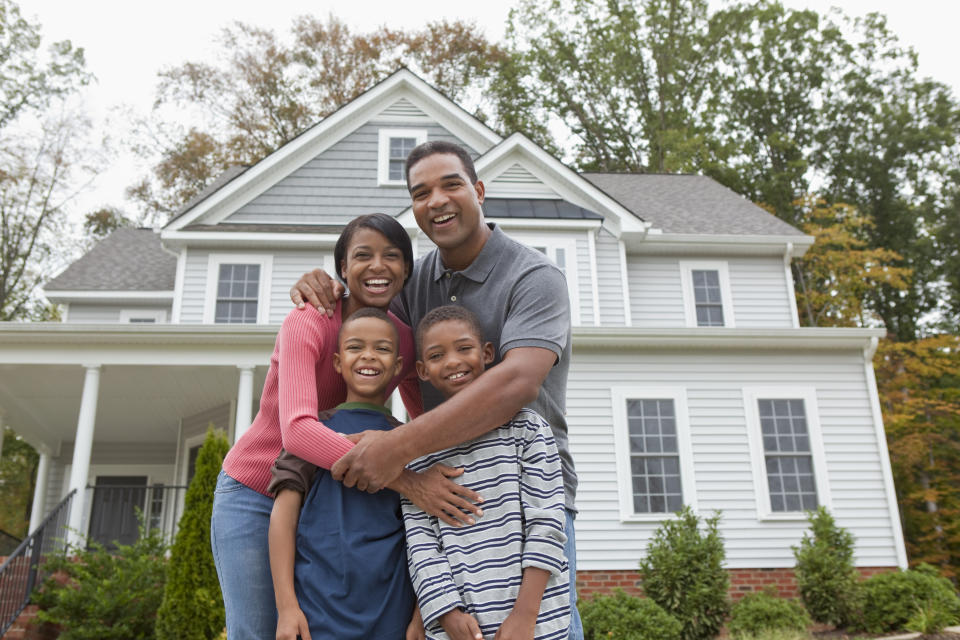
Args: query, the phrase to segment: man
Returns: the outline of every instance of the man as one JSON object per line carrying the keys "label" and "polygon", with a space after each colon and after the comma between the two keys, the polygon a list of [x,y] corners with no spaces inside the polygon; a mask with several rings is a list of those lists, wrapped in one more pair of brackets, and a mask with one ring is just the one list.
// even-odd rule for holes
{"label": "man", "polygon": [[[565,412],[566,385],[570,359],[570,311],[564,274],[543,255],[508,238],[498,226],[486,224],[481,206],[486,192],[468,153],[456,144],[435,140],[417,146],[407,158],[406,176],[416,222],[438,248],[417,261],[407,285],[391,309],[413,327],[432,308],[451,303],[464,305],[478,316],[485,336],[496,348],[495,362],[476,381],[446,402],[430,385],[422,385],[425,414],[391,431],[371,432],[333,466],[332,474],[346,485],[375,492],[393,480],[415,458],[468,441],[507,422],[525,405],[536,411],[550,423],[561,456],[567,512],[567,556],[570,563],[572,615],[571,638],[584,637],[575,606],[575,569],[574,502],[577,480],[569,450]],[[320,270],[305,274],[290,292],[294,302],[301,306],[306,301],[331,313],[344,288]]]}

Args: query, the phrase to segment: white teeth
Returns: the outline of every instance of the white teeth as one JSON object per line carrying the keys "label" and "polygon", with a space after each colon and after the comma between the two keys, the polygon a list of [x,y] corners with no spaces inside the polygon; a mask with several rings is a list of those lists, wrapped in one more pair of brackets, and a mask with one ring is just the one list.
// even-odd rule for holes
{"label": "white teeth", "polygon": [[452,374],[449,376],[447,376],[447,379],[452,380],[458,379],[467,375],[467,372],[459,372]]}
{"label": "white teeth", "polygon": [[380,373],[379,370],[366,368],[362,368],[357,371],[362,375],[377,375]]}
{"label": "white teeth", "polygon": [[389,281],[385,279],[373,279],[365,281],[365,284],[372,286],[387,286],[389,283]]}
{"label": "white teeth", "polygon": [[453,218],[454,214],[450,213],[452,214],[445,214],[434,218],[433,222],[436,223],[442,223]]}

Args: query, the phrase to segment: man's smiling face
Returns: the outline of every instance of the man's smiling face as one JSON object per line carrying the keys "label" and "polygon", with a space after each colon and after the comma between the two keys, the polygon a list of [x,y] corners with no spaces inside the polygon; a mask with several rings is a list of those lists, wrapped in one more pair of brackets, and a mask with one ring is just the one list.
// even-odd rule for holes
{"label": "man's smiling face", "polygon": [[423,158],[410,168],[409,175],[410,192],[413,212],[418,225],[443,252],[459,251],[478,243],[481,248],[486,237],[481,206],[484,196],[484,187],[482,182],[471,183],[460,159],[453,154],[437,153]]}

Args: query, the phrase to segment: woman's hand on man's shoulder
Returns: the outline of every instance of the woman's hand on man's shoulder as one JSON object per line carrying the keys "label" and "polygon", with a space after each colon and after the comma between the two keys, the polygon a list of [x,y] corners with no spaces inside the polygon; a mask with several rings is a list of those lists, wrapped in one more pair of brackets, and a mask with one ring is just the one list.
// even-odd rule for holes
{"label": "woman's hand on man's shoulder", "polygon": [[290,296],[293,303],[299,308],[309,304],[316,308],[322,313],[332,316],[337,302],[344,293],[345,287],[339,282],[334,279],[322,269],[316,269],[303,274],[290,290]]}

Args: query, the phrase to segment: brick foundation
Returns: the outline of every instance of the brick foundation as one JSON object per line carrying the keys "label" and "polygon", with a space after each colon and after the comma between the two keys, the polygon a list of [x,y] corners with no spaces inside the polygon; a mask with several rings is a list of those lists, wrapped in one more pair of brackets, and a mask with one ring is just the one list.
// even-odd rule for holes
{"label": "brick foundation", "polygon": [[[730,583],[729,595],[734,602],[749,593],[763,590],[769,586],[774,586],[781,597],[798,597],[793,568],[769,568],[767,569],[729,569]],[[641,596],[639,573],[635,570],[591,571],[577,571],[577,582],[578,596],[588,598],[594,595],[608,593],[617,588],[622,588],[628,595]],[[897,569],[894,567],[859,567],[858,570],[864,578],[880,573]]]}

